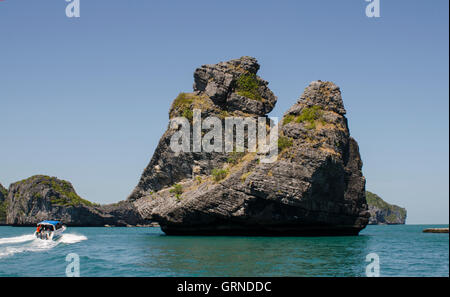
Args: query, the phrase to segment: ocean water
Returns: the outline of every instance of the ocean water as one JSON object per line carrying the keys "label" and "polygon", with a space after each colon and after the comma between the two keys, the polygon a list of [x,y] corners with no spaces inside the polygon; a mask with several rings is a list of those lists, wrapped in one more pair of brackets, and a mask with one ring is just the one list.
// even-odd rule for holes
{"label": "ocean water", "polygon": [[376,253],[380,259],[380,276],[449,276],[449,234],[436,234],[422,233],[423,229],[433,227],[448,227],[439,225],[399,225],[397,226],[368,226],[359,236],[351,237],[195,237],[191,236],[175,237],[167,236],[158,228],[68,228],[61,239],[54,241],[43,241],[34,239],[32,235],[34,228],[18,227],[0,227],[0,276],[64,276],[67,266],[66,257],[70,252],[80,255],[80,276],[263,276],[364,276],[367,267],[366,256],[371,253]]}

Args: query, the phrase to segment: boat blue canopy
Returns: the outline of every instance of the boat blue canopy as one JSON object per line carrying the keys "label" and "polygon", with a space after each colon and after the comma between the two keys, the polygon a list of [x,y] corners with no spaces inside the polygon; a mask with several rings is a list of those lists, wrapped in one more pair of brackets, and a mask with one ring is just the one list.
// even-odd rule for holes
{"label": "boat blue canopy", "polygon": [[57,221],[45,220],[47,221],[43,221],[39,223],[38,224],[38,225],[45,224],[50,224],[55,226],[56,225],[61,222]]}

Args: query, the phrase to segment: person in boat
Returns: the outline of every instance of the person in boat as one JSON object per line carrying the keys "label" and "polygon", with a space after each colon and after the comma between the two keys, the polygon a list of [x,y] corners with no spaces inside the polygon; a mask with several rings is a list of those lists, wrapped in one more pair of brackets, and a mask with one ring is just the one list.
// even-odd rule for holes
{"label": "person in boat", "polygon": [[42,236],[46,237],[47,238],[48,238],[49,230],[49,226],[45,225],[42,226],[43,228]]}
{"label": "person in boat", "polygon": [[36,236],[39,238],[44,239],[50,239],[55,232],[56,237],[62,236],[61,235],[61,234],[65,229],[65,227],[61,222],[57,221],[43,221],[37,224]]}

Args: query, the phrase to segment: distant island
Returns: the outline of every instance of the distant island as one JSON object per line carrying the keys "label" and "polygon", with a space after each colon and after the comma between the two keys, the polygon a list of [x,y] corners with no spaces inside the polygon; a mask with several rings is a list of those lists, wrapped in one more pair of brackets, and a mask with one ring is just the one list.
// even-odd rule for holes
{"label": "distant island", "polygon": [[8,192],[6,188],[5,189],[1,183],[0,184],[0,225],[6,224],[6,200]]}
{"label": "distant island", "polygon": [[44,175],[37,175],[12,184],[7,191],[4,187],[0,187],[0,223],[17,226],[33,226],[39,221],[50,219],[57,219],[62,221],[69,226],[102,226],[106,225],[115,226],[133,226],[146,225],[147,221],[143,220],[137,212],[133,204],[125,201],[107,205],[101,205],[93,203],[80,197],[76,192],[70,182]]}
{"label": "distant island", "polygon": [[369,223],[370,225],[385,224],[389,225],[398,224],[405,224],[407,215],[406,209],[399,206],[390,204],[386,202],[381,198],[377,195],[371,192],[366,191],[366,197],[367,203],[369,207],[370,216]]}

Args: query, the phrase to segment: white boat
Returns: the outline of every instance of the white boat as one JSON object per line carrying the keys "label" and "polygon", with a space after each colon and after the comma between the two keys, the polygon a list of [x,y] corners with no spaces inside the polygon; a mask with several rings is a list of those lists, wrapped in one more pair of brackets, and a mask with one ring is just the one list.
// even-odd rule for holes
{"label": "white boat", "polygon": [[36,238],[44,240],[55,240],[62,236],[62,233],[66,230],[66,226],[64,225],[59,221],[43,221],[39,223],[38,222],[36,231],[34,234]]}

